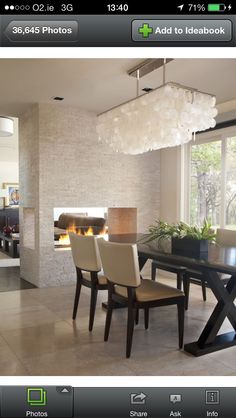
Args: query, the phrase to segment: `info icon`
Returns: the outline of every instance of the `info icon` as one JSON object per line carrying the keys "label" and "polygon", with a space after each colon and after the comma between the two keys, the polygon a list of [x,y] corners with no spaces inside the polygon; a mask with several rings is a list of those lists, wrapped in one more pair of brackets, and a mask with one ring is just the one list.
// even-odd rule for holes
{"label": "info icon", "polygon": [[219,390],[214,390],[216,391],[206,391],[206,404],[219,404],[220,402],[220,394]]}

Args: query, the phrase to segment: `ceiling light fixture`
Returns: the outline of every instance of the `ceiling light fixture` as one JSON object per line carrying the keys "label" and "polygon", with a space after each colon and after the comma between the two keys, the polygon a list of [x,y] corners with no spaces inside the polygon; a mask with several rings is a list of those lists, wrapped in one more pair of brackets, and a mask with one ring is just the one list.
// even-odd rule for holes
{"label": "ceiling light fixture", "polygon": [[58,101],[63,101],[64,99],[64,97],[59,96],[56,96],[52,97],[53,100]]}
{"label": "ceiling light fixture", "polygon": [[14,132],[14,126],[13,119],[4,116],[0,116],[0,137],[5,137],[12,136]]}
{"label": "ceiling light fixture", "polygon": [[141,90],[147,93],[153,90],[154,89],[149,87],[145,87]]}
{"label": "ceiling light fixture", "polygon": [[[215,108],[216,100],[215,96],[204,92],[198,91],[197,89],[172,82],[166,82],[166,60],[162,60],[163,72],[163,84],[159,87],[149,93],[139,96],[139,86],[140,72],[145,76],[148,72],[143,71],[145,66],[136,67],[135,72],[137,83],[137,97],[123,104],[117,106],[99,115],[98,114],[97,129],[99,140],[109,145],[114,151],[133,155],[163,148],[177,146],[191,141],[196,132],[203,131],[215,127],[216,123],[214,118],[217,114],[217,109]],[[160,67],[159,63],[156,68],[152,66],[150,71]],[[132,71],[128,74],[135,75]],[[161,60],[151,60],[159,62]]]}

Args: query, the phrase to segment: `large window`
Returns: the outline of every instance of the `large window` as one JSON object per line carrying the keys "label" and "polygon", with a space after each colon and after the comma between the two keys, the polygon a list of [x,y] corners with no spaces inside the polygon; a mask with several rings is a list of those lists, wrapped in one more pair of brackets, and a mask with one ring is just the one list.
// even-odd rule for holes
{"label": "large window", "polygon": [[190,222],[201,225],[205,217],[212,225],[236,229],[236,136],[229,136],[223,135],[216,139],[208,137],[208,141],[201,141],[201,143],[196,143],[191,146],[191,172],[190,195]]}
{"label": "large window", "polygon": [[236,228],[236,137],[228,138],[226,144],[226,153],[225,176],[226,180],[225,199],[225,225],[228,227],[232,227]]}

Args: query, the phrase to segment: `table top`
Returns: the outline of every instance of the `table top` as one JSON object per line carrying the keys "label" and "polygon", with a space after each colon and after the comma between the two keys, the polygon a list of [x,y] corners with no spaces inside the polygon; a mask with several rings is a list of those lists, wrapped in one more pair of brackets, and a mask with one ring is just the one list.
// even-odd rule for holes
{"label": "table top", "polygon": [[198,259],[180,255],[175,255],[171,253],[171,242],[166,240],[155,241],[148,243],[144,243],[142,240],[143,234],[123,234],[119,235],[109,235],[109,241],[113,242],[128,243],[137,243],[138,251],[140,257],[161,261],[194,269],[195,268],[199,270],[210,269],[222,273],[224,273],[236,276],[236,247],[223,247],[216,244],[209,243],[208,248],[208,254],[206,257]]}
{"label": "table top", "polygon": [[0,238],[10,242],[13,241],[18,241],[19,243],[19,233],[14,233],[9,236],[7,236],[4,234],[0,232]]}

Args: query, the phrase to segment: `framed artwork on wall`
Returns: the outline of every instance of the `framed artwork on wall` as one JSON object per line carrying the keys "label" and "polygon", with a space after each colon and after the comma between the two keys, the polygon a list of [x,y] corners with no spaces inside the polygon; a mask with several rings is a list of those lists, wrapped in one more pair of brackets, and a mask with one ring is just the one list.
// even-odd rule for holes
{"label": "framed artwork on wall", "polygon": [[18,207],[19,205],[19,184],[17,183],[4,183],[3,186],[7,191],[7,197],[5,197],[5,206],[12,207]]}

